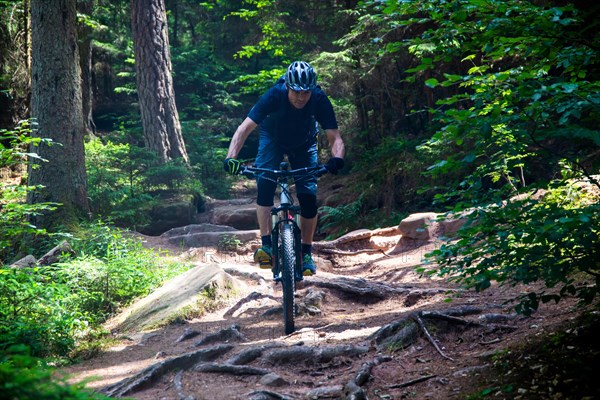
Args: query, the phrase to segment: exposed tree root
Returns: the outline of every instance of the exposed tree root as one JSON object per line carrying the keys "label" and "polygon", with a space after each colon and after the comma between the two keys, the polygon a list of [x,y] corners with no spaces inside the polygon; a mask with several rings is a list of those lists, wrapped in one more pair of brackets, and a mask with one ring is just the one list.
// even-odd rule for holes
{"label": "exposed tree root", "polygon": [[309,390],[304,396],[305,399],[315,400],[328,399],[339,399],[342,394],[343,390],[343,385],[335,385],[333,386],[327,386],[319,387]]}
{"label": "exposed tree root", "polygon": [[185,371],[179,370],[175,376],[174,383],[175,390],[178,398],[180,400],[195,400],[197,399],[193,396],[189,396],[185,395],[183,388],[183,372]]}
{"label": "exposed tree root", "polygon": [[[507,330],[515,330],[516,327],[509,325],[482,322],[462,319],[455,316],[450,313],[466,312],[470,310],[471,312],[475,308],[469,307],[461,307],[463,308],[450,310],[445,313],[441,313],[436,311],[421,311],[421,317],[426,318],[437,319],[468,326],[473,325],[473,326],[482,327],[492,330],[502,329]],[[502,318],[497,314],[484,314],[477,318],[481,321],[492,321],[501,319],[506,320],[512,318],[512,316],[503,316],[506,318]],[[466,313],[461,315],[467,315]]]}
{"label": "exposed tree root", "polygon": [[423,319],[433,319],[442,320],[446,322],[467,326],[481,327],[492,330],[502,329],[507,330],[513,330],[517,328],[508,325],[488,324],[482,323],[457,317],[454,315],[467,315],[481,312],[481,309],[473,307],[462,307],[457,309],[448,310],[444,313],[432,311],[421,311],[410,314],[404,318],[381,328],[370,337],[380,348],[385,347],[396,347],[403,348],[415,342],[418,338],[419,329],[424,334],[427,339],[441,356],[449,360],[454,361],[451,357],[447,356],[440,348],[429,332]]}
{"label": "exposed tree root", "polygon": [[393,357],[386,356],[384,357],[378,357],[371,361],[363,364],[357,373],[354,379],[355,383],[360,386],[364,386],[368,381],[371,377],[371,372],[374,367],[380,365],[381,363],[391,361]]}
{"label": "exposed tree root", "polygon": [[401,388],[411,386],[415,384],[423,382],[433,378],[437,376],[435,375],[430,374],[432,375],[428,375],[417,378],[412,380],[397,384],[386,386],[389,388]]}
{"label": "exposed tree root", "polygon": [[248,394],[247,393],[248,399],[249,400],[291,400],[291,398],[283,396],[283,395],[270,391],[265,390],[261,390],[259,391],[255,391]]}
{"label": "exposed tree root", "polygon": [[222,329],[217,332],[206,336],[200,340],[194,343],[194,346],[201,346],[214,343],[227,341],[228,342],[241,342],[245,341],[245,337],[241,333],[239,330],[239,326],[235,325],[230,326],[230,327]]}
{"label": "exposed tree root", "polygon": [[191,339],[197,336],[201,335],[201,332],[188,328],[186,328],[182,334],[176,341],[176,343],[179,343],[183,341]]}
{"label": "exposed tree root", "polygon": [[[349,362],[368,352],[370,348],[364,345],[310,346],[286,346],[281,343],[273,343],[244,349],[224,362],[218,363],[214,361],[235,348],[233,344],[223,344],[210,347],[159,362],[134,375],[106,388],[101,392],[114,397],[124,396],[149,386],[163,375],[179,370],[174,378],[174,387],[178,400],[195,400],[195,396],[184,394],[184,370],[205,373],[264,376],[270,374],[272,370],[247,365],[257,360],[272,366],[302,365],[312,366],[338,362],[340,358]],[[475,319],[466,319],[462,316],[481,314],[482,308],[466,306],[440,312],[434,311],[421,311],[412,313],[400,320],[382,327],[369,338],[372,344],[379,348],[403,348],[415,342],[422,333],[440,355],[449,360],[454,361],[441,350],[436,341],[429,332],[426,320],[437,320],[450,324],[468,327],[481,327],[493,330],[515,329],[515,327],[486,322],[493,321],[505,322],[513,317],[500,314],[484,314]],[[313,389],[306,394],[308,398],[342,398],[354,400],[368,399],[364,388],[372,377],[372,369],[383,362],[391,361],[392,357],[378,357],[362,364],[352,379],[345,384]],[[364,295],[374,289],[375,297],[380,293],[396,293],[401,290],[411,290],[354,279],[341,279],[323,284],[327,287],[341,287],[352,292],[356,290]],[[243,336],[235,324],[195,343],[196,346],[212,344],[218,341],[244,341]],[[257,391],[247,394],[252,399],[288,399],[283,395],[268,391]],[[400,388],[416,384],[435,377],[435,375],[428,375],[387,387]],[[182,336],[184,340],[195,335],[194,331],[188,331]],[[255,293],[245,299],[264,297]],[[318,329],[326,329],[330,324]],[[317,295],[316,300],[323,298]]]}
{"label": "exposed tree root", "polygon": [[356,357],[369,351],[367,346],[341,345],[338,346],[316,347],[300,346],[296,346],[273,350],[264,356],[264,360],[274,365],[297,364],[302,363],[310,365],[317,364],[326,363],[337,357]]}
{"label": "exposed tree root", "polygon": [[230,317],[237,311],[245,304],[252,301],[263,298],[267,298],[279,301],[279,299],[274,296],[254,291],[245,297],[240,300],[226,312],[222,315],[226,318]]}
{"label": "exposed tree root", "polygon": [[174,370],[181,369],[185,370],[190,368],[198,362],[211,361],[230,351],[235,346],[226,344],[199,350],[166,360],[152,365],[132,376],[107,387],[101,391],[108,396],[117,397],[123,396],[141,389],[149,385],[165,374]]}
{"label": "exposed tree root", "polygon": [[392,357],[376,357],[374,360],[364,363],[357,372],[354,378],[344,386],[343,394],[345,399],[352,400],[356,400],[367,399],[366,393],[362,387],[369,381],[372,375],[371,372],[374,367],[384,362],[391,361]]}
{"label": "exposed tree root", "polygon": [[419,327],[429,341],[440,355],[445,358],[451,361],[455,361],[452,358],[444,354],[430,334],[425,325],[422,319],[418,313],[414,315],[413,314],[413,318],[417,323]]}
{"label": "exposed tree root", "polygon": [[394,286],[380,282],[367,280],[358,278],[352,278],[342,277],[335,279],[323,279],[315,278],[307,280],[305,284],[339,291],[358,298],[370,299],[368,301],[380,301],[396,295],[434,295],[442,293],[457,291],[456,289],[442,288],[419,289],[408,286]]}
{"label": "exposed tree root", "polygon": [[285,345],[277,343],[267,344],[269,345],[256,346],[248,348],[233,356],[226,361],[226,364],[237,365],[243,365],[248,364],[255,360],[259,358],[263,355],[265,351],[277,347],[282,347]]}
{"label": "exposed tree root", "polygon": [[192,370],[199,372],[220,373],[224,373],[236,375],[267,375],[270,371],[266,369],[253,367],[244,365],[237,365],[213,363],[198,363]]}

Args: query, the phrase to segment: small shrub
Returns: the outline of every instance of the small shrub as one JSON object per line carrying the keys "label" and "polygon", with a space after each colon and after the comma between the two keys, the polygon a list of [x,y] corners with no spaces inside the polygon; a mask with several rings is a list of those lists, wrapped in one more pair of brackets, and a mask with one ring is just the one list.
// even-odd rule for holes
{"label": "small shrub", "polygon": [[154,189],[165,188],[168,190],[172,190],[181,187],[190,177],[190,172],[187,166],[186,166],[181,159],[168,162],[164,164],[152,166],[148,170],[144,175],[144,183],[148,189]]}
{"label": "small shrub", "polygon": [[358,199],[347,204],[336,207],[324,206],[321,209],[324,213],[321,218],[322,224],[322,229],[330,232],[331,235],[339,235],[347,233],[349,229],[352,229],[355,225],[357,220],[362,213],[364,194],[361,194]]}
{"label": "small shrub", "polygon": [[22,269],[9,268],[0,270],[0,318],[3,322],[0,326],[0,350],[4,350],[13,345],[23,344],[29,347],[32,355],[40,357],[65,356],[74,348],[76,334],[87,328],[87,318],[77,307],[73,307],[69,286],[63,283],[57,283],[49,279],[48,271],[42,268]]}
{"label": "small shrub", "polygon": [[[0,265],[2,265],[2,260],[14,257],[20,249],[26,246],[28,237],[45,235],[46,231],[30,224],[29,218],[42,212],[56,209],[57,203],[45,203],[27,204],[26,199],[28,192],[40,189],[40,187],[25,186],[8,181],[0,181]],[[13,130],[0,129],[0,170],[6,170],[11,167],[24,168],[29,162],[29,158],[40,158],[35,154],[26,152],[27,147],[31,145],[36,146],[43,142],[48,144],[52,142],[46,139],[34,138],[30,137],[30,125],[28,121],[23,121]]]}
{"label": "small shrub", "polygon": [[584,304],[590,304],[597,298],[599,290],[597,277],[600,272],[600,205],[594,200],[589,198],[577,187],[569,183],[556,182],[540,200],[532,197],[509,201],[501,206],[493,205],[476,209],[469,217],[470,222],[458,232],[459,240],[443,245],[428,256],[439,264],[438,272],[477,290],[483,290],[489,287],[493,281],[511,285],[543,282],[546,288],[537,292],[532,292],[517,298],[516,311],[528,314],[537,309],[541,302],[558,301],[567,296],[576,296]]}
{"label": "small shrub", "polygon": [[188,269],[188,265],[176,263],[164,264],[154,251],[144,248],[139,240],[127,236],[125,232],[100,223],[96,223],[84,228],[71,239],[76,256],[62,259],[59,263],[46,267],[20,269],[10,268],[0,269],[0,350],[19,344],[26,344],[31,350],[31,354],[40,357],[70,357],[78,344],[88,339],[97,340],[101,333],[100,324],[134,299],[147,294],[166,280]]}
{"label": "small shrub", "polygon": [[217,246],[218,250],[226,252],[235,252],[239,247],[242,243],[235,235],[222,235],[219,241]]}
{"label": "small shrub", "polygon": [[129,303],[134,299],[147,294],[166,280],[188,269],[188,265],[178,264],[165,265],[153,250],[146,249],[140,240],[117,228],[111,227],[101,222],[97,222],[88,226],[76,235],[72,246],[78,256],[55,265],[53,279],[68,284],[78,296],[78,301],[84,310],[98,322],[103,322],[105,318]]}
{"label": "small shrub", "polygon": [[148,212],[156,202],[144,186],[145,176],[157,157],[150,151],[127,144],[114,143],[110,141],[103,143],[99,138],[86,143],[86,165],[88,181],[88,195],[91,199],[90,205],[93,215],[112,220],[113,222],[122,226],[138,227],[146,225],[149,221]]}
{"label": "small shrub", "polygon": [[71,386],[63,377],[57,376],[54,369],[50,367],[41,359],[31,356],[26,347],[21,345],[12,347],[0,352],[0,391],[4,399],[35,400],[41,399],[48,400],[103,400],[109,398],[85,388],[85,381]]}

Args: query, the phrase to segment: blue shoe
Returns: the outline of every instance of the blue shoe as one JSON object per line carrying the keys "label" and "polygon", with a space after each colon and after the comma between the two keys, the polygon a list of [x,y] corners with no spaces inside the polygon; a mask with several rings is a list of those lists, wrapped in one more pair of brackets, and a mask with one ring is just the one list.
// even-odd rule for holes
{"label": "blue shoe", "polygon": [[307,253],[303,255],[302,263],[303,273],[304,276],[311,276],[316,274],[317,270],[316,266],[313,261],[311,254]]}
{"label": "blue shoe", "polygon": [[255,251],[254,256],[254,261],[258,263],[261,269],[272,269],[272,250],[270,246],[262,246]]}

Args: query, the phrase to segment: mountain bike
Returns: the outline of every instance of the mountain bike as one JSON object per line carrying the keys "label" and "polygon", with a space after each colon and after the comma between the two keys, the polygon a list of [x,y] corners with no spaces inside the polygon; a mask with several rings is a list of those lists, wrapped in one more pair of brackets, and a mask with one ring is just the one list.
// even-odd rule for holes
{"label": "mountain bike", "polygon": [[289,334],[295,331],[295,324],[294,320],[296,309],[294,295],[296,282],[303,279],[301,244],[301,232],[299,224],[300,207],[294,204],[294,199],[290,190],[291,180],[298,182],[313,176],[320,176],[328,172],[324,166],[307,167],[298,169],[290,170],[288,163],[282,162],[279,170],[242,166],[240,173],[249,178],[254,178],[258,177],[270,180],[276,183],[280,190],[280,198],[279,205],[275,205],[271,210],[272,228],[271,232],[272,244],[273,275],[276,282],[281,282],[283,295],[283,314],[285,333]]}

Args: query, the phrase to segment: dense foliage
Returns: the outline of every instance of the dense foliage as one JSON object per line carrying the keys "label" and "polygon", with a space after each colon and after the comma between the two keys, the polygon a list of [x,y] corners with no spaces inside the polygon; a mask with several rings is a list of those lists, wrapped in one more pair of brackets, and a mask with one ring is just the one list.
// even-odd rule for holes
{"label": "dense foliage", "polygon": [[[0,184],[0,266],[3,259],[11,259],[22,246],[26,245],[25,241],[27,237],[46,234],[45,230],[35,227],[28,222],[28,217],[38,213],[50,211],[56,208],[57,204],[51,203],[28,204],[24,202],[28,192],[39,188],[20,184],[20,178],[1,180]],[[36,146],[43,142],[51,144],[48,140],[30,137],[30,122],[22,121],[12,130],[0,129],[0,170],[8,171],[12,168],[24,170],[32,158],[38,158],[36,154],[28,152],[28,146]]]}
{"label": "dense foliage", "polygon": [[15,346],[0,355],[0,389],[5,399],[33,400],[42,398],[46,400],[99,400],[108,399],[108,397],[96,393],[89,389],[85,388],[85,381],[74,385],[68,384],[66,378],[57,376],[54,368],[50,367],[42,360],[31,356],[25,346]]}
{"label": "dense foliage", "polygon": [[[57,378],[44,359],[63,360],[92,354],[103,346],[98,339],[104,336],[102,325],[109,317],[136,298],[147,294],[166,280],[184,271],[189,266],[162,262],[153,251],[145,249],[140,241],[102,223],[82,224],[76,232],[50,234],[29,224],[28,217],[34,213],[50,211],[61,204],[28,204],[23,201],[27,190],[34,190],[10,181],[2,181],[0,187],[0,257],[12,260],[16,253],[30,250],[27,246],[33,236],[39,239],[35,242],[41,249],[54,242],[54,237],[67,238],[72,244],[74,256],[63,256],[59,262],[49,266],[21,267],[8,267],[0,258],[0,389],[6,397],[24,399],[42,398],[53,399],[100,399],[104,397],[83,389],[83,383],[73,386]],[[8,146],[0,145],[0,168],[23,170],[29,158],[36,156],[26,152],[27,145],[35,145],[43,140],[30,138],[29,122],[22,122],[14,131],[0,131],[1,137]]]}
{"label": "dense foliage", "polygon": [[[97,130],[86,144],[89,195],[93,216],[138,229],[148,221],[148,212],[166,191],[177,191],[226,198],[231,182],[220,167],[229,138],[260,93],[280,76],[287,63],[299,57],[313,63],[319,74],[319,82],[332,99],[347,148],[347,166],[341,178],[349,178],[338,203],[322,209],[321,232],[332,237],[354,229],[392,225],[414,211],[446,211],[467,220],[459,235],[431,254],[432,265],[422,272],[446,275],[481,291],[498,281],[503,284],[540,283],[546,288],[515,300],[519,311],[530,313],[542,302],[576,295],[584,304],[597,302],[600,274],[599,228],[600,114],[598,6],[584,1],[462,0],[405,1],[389,0],[338,1],[244,0],[205,2],[167,0],[175,93],[191,167],[178,164],[158,165],[143,147],[136,95],[128,1],[98,1],[90,15],[80,15],[81,22],[93,30],[94,117]],[[140,260],[130,260],[136,271],[125,268],[121,256],[131,257],[135,249],[113,248],[100,239],[98,246],[79,241],[78,257],[64,261],[79,271],[67,273],[64,263],[26,276],[14,271],[3,272],[5,289],[25,297],[3,298],[3,313],[19,326],[11,343],[28,343],[35,352],[60,352],[73,346],[72,330],[84,321],[99,321],[127,300],[121,294],[129,290],[140,295],[160,279],[156,277],[133,288],[134,277],[154,269]],[[3,115],[0,160],[4,169],[25,162],[25,146],[33,144],[22,125],[14,129],[15,121],[27,118],[27,14],[21,1],[0,1],[0,99],[12,115]],[[24,205],[25,187],[3,180],[0,194],[0,259],[12,260],[24,246],[25,238],[45,233],[27,223],[27,216],[57,205]],[[27,324],[48,310],[34,303],[23,308],[24,299],[39,296],[57,309],[44,321],[53,343]],[[69,306],[72,314],[66,313],[64,301],[78,291],[62,286],[76,282],[81,289],[78,307]],[[240,157],[252,160],[256,151],[256,138],[252,135]],[[122,282],[102,286],[102,277],[123,269]],[[102,225],[96,228],[104,239],[113,234]]]}
{"label": "dense foliage", "polygon": [[59,262],[50,266],[27,268],[5,268],[0,270],[0,315],[3,322],[0,326],[0,349],[4,350],[13,345],[26,344],[34,356],[69,357],[75,348],[76,342],[86,335],[93,335],[110,316],[134,299],[147,294],[167,279],[184,271],[187,266],[178,264],[166,264],[157,259],[153,252],[144,248],[139,240],[129,238],[121,232],[99,222],[83,229],[71,239],[75,257],[65,257]]}
{"label": "dense foliage", "polygon": [[[561,284],[560,290],[550,293],[529,293],[516,308],[528,312],[537,308],[540,301],[557,300],[566,295],[576,295],[588,304],[598,295],[597,279],[599,275],[598,252],[600,217],[597,194],[583,199],[574,182],[600,189],[599,181],[590,172],[598,170],[598,161],[588,150],[600,146],[599,123],[600,87],[595,66],[599,38],[581,36],[587,29],[583,16],[573,7],[541,7],[520,1],[508,2],[466,1],[389,4],[383,11],[384,19],[395,19],[394,15],[402,15],[398,25],[415,24],[426,26],[419,36],[402,43],[422,63],[412,69],[410,80],[417,81],[427,72],[424,84],[435,91],[441,88],[436,108],[431,110],[435,133],[419,147],[420,152],[439,158],[428,170],[430,175],[460,176],[460,181],[448,180],[444,191],[437,195],[437,201],[451,206],[455,212],[475,207],[468,215],[470,223],[460,234],[460,239],[433,252],[442,274],[453,274],[459,280],[481,290],[489,286],[491,281],[506,283],[527,283],[543,281],[549,289]],[[548,190],[543,197],[503,201],[538,190]],[[461,64],[453,65],[453,60],[461,60]]]}

